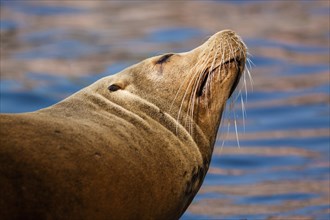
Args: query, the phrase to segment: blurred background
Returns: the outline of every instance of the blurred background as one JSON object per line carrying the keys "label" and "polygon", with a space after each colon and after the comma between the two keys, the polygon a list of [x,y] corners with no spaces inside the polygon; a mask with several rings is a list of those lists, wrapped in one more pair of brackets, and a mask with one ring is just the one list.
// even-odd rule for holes
{"label": "blurred background", "polygon": [[[330,30],[329,26],[330,8],[328,0],[262,1],[204,1],[200,0],[174,1],[83,1],[74,0],[58,1],[0,0],[0,68],[1,72],[0,89],[0,112],[12,113],[32,111],[49,106],[57,102],[100,78],[117,72],[148,57],[168,52],[182,52],[190,50],[201,44],[214,33],[224,29],[232,29],[241,36],[249,48],[250,58],[254,64],[251,68],[253,88],[248,84],[248,94],[246,104],[246,115],[244,124],[240,103],[228,110],[215,147],[211,166],[202,187],[182,219],[264,219],[268,220],[289,219],[305,220],[313,219],[328,220],[330,212],[329,173],[329,106],[330,102],[329,81],[329,49]],[[232,121],[233,114],[237,119],[240,148],[232,125],[227,133],[227,121]]]}

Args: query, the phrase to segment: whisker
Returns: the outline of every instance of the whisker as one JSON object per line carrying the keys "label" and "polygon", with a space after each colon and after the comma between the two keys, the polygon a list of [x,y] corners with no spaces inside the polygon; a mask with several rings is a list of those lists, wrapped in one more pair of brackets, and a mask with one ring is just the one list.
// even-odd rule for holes
{"label": "whisker", "polygon": [[237,126],[236,118],[235,116],[234,123],[235,127],[236,139],[238,146],[238,148],[240,148],[240,144],[238,135]]}
{"label": "whisker", "polygon": [[[192,78],[189,83],[182,99],[182,100],[178,114],[177,119],[178,120],[179,120],[182,109],[182,106],[185,99],[187,95],[187,93],[191,85],[192,85],[192,93],[190,94],[190,98],[191,96],[193,97],[188,100],[187,110],[187,114],[185,119],[186,120],[185,125],[187,128],[187,121],[190,119],[186,118],[189,117],[191,111],[193,111],[194,107],[195,94],[196,94],[198,87],[198,79],[202,77],[200,73],[199,74],[199,70],[201,70],[206,67],[200,65],[200,64],[198,61],[192,69],[194,69],[199,66],[198,70],[194,71],[193,70],[193,74]],[[192,132],[192,124],[191,126],[189,125],[187,129],[188,129],[189,132]],[[193,118],[193,114],[192,113],[191,118]],[[203,52],[203,54],[205,50],[204,48]],[[193,104],[190,102],[193,101]],[[209,56],[210,55],[208,55],[207,60]]]}
{"label": "whisker", "polygon": [[[250,70],[254,64],[248,56],[249,54],[245,44],[240,37],[232,37],[228,38],[224,38],[221,44],[217,44],[217,42],[212,42],[206,47],[202,49],[203,59],[198,59],[191,70],[191,72],[185,76],[179,87],[171,104],[170,109],[172,112],[175,102],[179,101],[179,103],[176,114],[176,120],[184,126],[192,136],[194,132],[194,125],[196,106],[200,104],[201,101],[206,103],[206,113],[210,115],[211,103],[209,100],[212,96],[213,88],[211,85],[213,78],[216,74],[221,74],[225,67],[222,64],[233,58],[235,62],[230,62],[230,65],[235,65],[236,68],[240,68],[239,63],[237,59],[243,57],[247,59],[244,65],[244,71],[242,74],[242,78],[243,78],[239,84],[239,91],[238,88],[228,102],[230,105],[224,104],[224,120],[221,120],[220,127],[226,128],[227,131],[222,141],[221,149],[222,149],[229,134],[231,124],[235,125],[234,126],[237,144],[240,149],[238,129],[238,116],[240,117],[235,106],[240,101],[242,116],[243,129],[245,133],[245,125],[246,111],[245,104],[248,98],[247,89],[248,79],[253,89],[253,81]],[[198,97],[198,89],[204,89],[203,100]],[[201,87],[203,80],[207,80],[203,88]],[[178,124],[175,131],[178,132]],[[214,71],[217,67],[219,70]],[[206,79],[205,77],[211,77]]]}
{"label": "whisker", "polygon": [[244,134],[245,132],[245,123],[246,113],[245,106],[242,96],[240,96],[241,98],[241,103],[242,117],[243,124]]}
{"label": "whisker", "polygon": [[[240,99],[243,125],[244,133],[245,131],[245,125],[246,111],[244,101],[242,94],[242,89],[244,89],[245,93],[245,101],[247,101],[247,88],[246,75],[248,75],[252,88],[252,79],[251,74],[249,69],[250,69],[253,63],[249,58],[246,58],[247,65],[246,63],[244,67],[244,72],[242,73],[243,77],[243,84],[241,83],[238,93],[230,99],[229,113],[233,114],[233,118],[231,117],[228,118],[227,127],[227,137],[230,129],[231,121],[232,119],[233,121],[235,131],[236,141],[239,148],[240,148],[240,144],[238,132],[237,117],[235,105],[237,102],[239,97]],[[239,47],[239,53],[243,56],[245,56],[246,45],[242,42],[241,43],[237,41],[237,40],[233,38],[232,40],[236,42]],[[231,44],[229,44],[229,54],[230,56],[234,56],[235,52]],[[225,138],[222,142],[221,149],[223,148],[225,142]],[[225,116],[227,116],[227,114],[225,111]],[[249,54],[248,51],[247,54]]]}

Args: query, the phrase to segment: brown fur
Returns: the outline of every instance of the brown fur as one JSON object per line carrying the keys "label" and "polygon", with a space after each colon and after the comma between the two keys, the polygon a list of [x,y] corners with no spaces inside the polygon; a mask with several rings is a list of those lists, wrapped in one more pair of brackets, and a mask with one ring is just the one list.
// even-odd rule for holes
{"label": "brown fur", "polygon": [[[3,114],[0,118],[1,125],[0,172],[0,219],[178,219],[188,206],[200,187],[208,169],[215,140],[223,109],[236,80],[243,72],[246,56],[245,46],[232,31],[222,31],[213,36],[201,46],[189,52],[169,56],[167,60],[161,56],[150,58],[130,67],[115,75],[103,78],[55,105],[32,113],[16,114]],[[204,88],[200,92],[200,96],[196,95],[202,85],[204,76],[212,71]],[[230,63],[226,62],[234,58],[241,62]],[[120,89],[116,91],[109,91],[108,87],[115,84],[112,90]]]}

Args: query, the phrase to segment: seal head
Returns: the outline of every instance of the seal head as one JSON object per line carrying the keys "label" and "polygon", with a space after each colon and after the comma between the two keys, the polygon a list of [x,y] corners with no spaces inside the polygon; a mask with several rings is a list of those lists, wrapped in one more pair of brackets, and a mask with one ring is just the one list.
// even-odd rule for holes
{"label": "seal head", "polygon": [[[246,53],[246,47],[241,39],[232,31],[226,30],[217,33],[211,37],[204,44],[189,52],[183,53],[170,53],[154,57],[147,59],[140,63],[127,69],[113,77],[109,77],[109,84],[116,86],[118,90],[123,90],[128,91],[131,95],[135,95],[142,98],[147,102],[152,103],[164,112],[169,114],[194,137],[194,131],[199,130],[206,139],[209,144],[208,149],[201,149],[203,152],[211,150],[216,136],[222,113],[224,109],[227,99],[231,96],[239,81],[245,67]],[[112,93],[113,97],[120,94]]]}

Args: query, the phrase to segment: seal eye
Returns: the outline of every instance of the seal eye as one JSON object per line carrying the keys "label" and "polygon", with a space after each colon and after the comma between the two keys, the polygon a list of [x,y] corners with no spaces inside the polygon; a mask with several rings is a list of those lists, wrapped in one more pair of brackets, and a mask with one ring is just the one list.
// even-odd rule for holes
{"label": "seal eye", "polygon": [[161,64],[167,62],[171,56],[175,55],[173,54],[166,54],[161,57],[159,59],[156,63],[157,64]]}
{"label": "seal eye", "polygon": [[113,84],[108,87],[109,91],[113,92],[118,90],[122,88],[121,87],[115,84]]}

